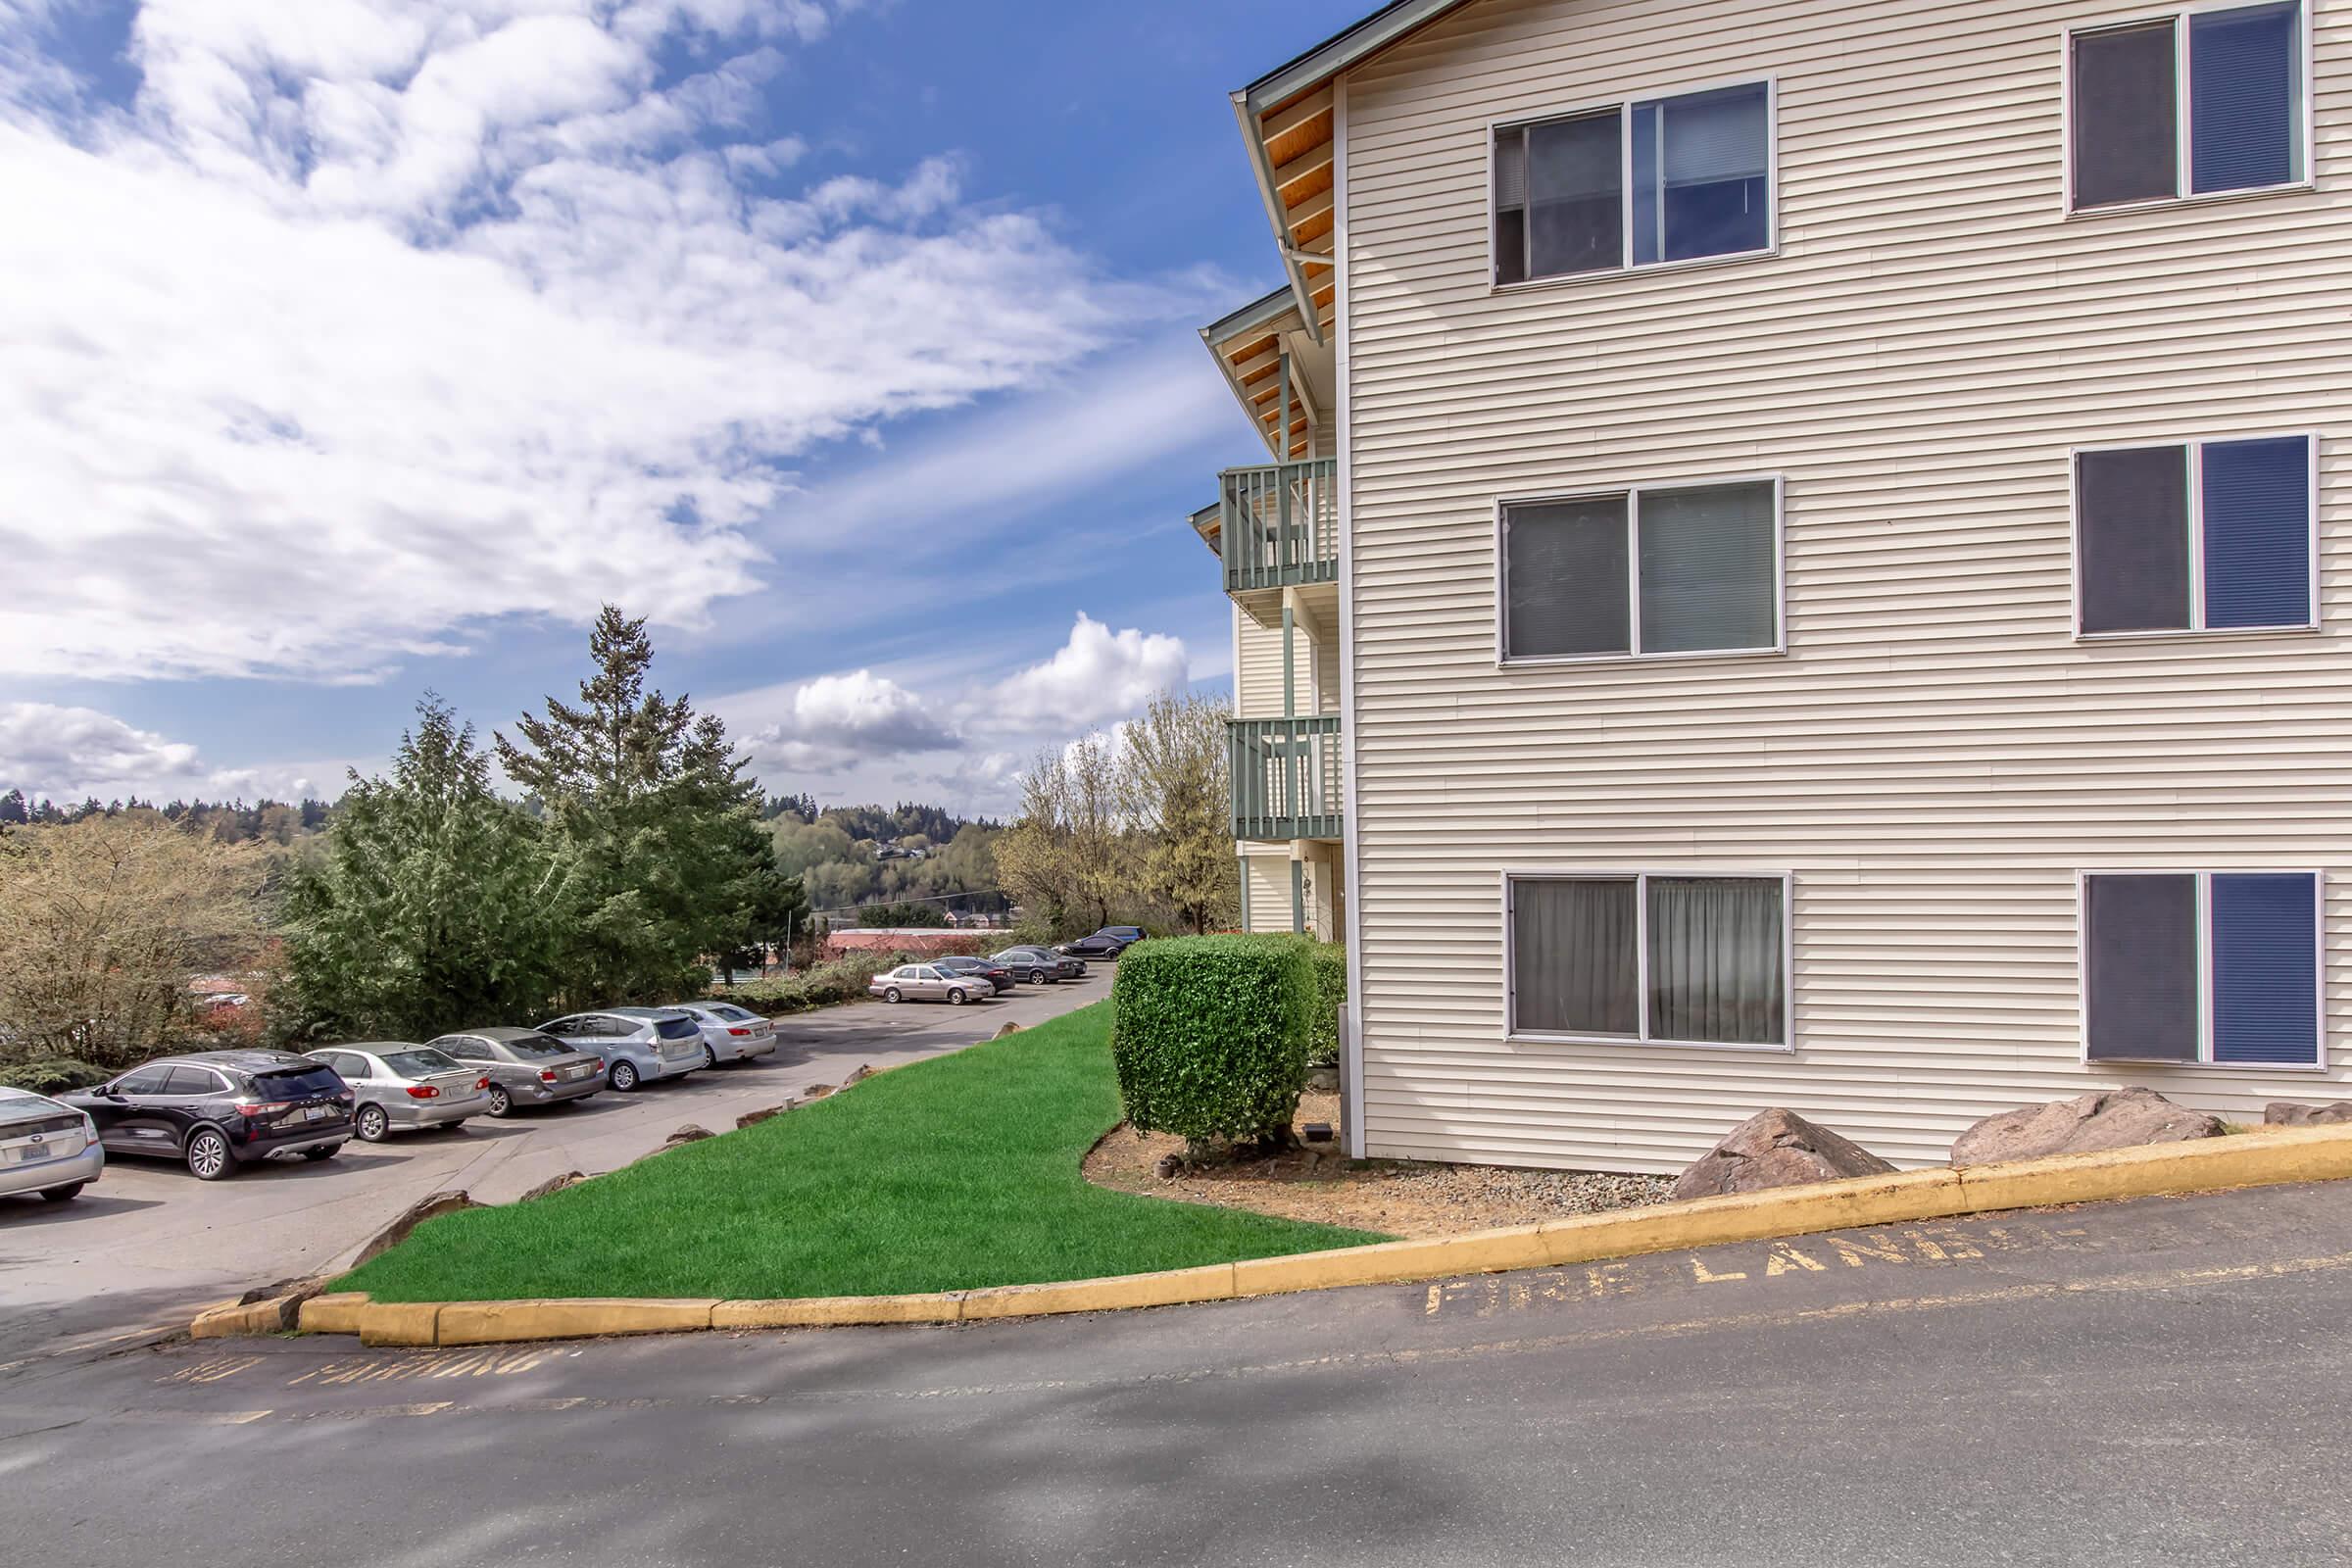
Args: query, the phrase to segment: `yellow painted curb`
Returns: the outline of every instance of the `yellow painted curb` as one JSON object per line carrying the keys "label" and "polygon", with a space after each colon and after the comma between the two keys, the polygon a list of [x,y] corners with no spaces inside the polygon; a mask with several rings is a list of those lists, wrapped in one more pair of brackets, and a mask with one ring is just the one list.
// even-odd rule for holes
{"label": "yellow painted curb", "polygon": [[[1905,1172],[1586,1215],[1521,1227],[1121,1277],[908,1296],[760,1300],[554,1300],[449,1303],[377,1303],[352,1294],[315,1298],[302,1308],[306,1332],[350,1323],[368,1345],[472,1345],[617,1334],[971,1321],[1176,1304],[1581,1263],[1619,1257],[1999,1210],[2352,1178],[2352,1126],[2326,1126],[1997,1164]],[[252,1331],[228,1326],[281,1303],[257,1303],[256,1307],[215,1309],[198,1319],[202,1336]]]}
{"label": "yellow painted curb", "polygon": [[529,1342],[633,1334],[687,1332],[710,1328],[716,1298],[571,1298],[444,1303],[438,1313],[435,1343],[446,1346]]}
{"label": "yellow painted curb", "polygon": [[334,1293],[314,1297],[302,1303],[299,1312],[298,1328],[304,1333],[355,1334],[360,1332],[361,1309],[370,1300],[367,1293]]}
{"label": "yellow painted curb", "polygon": [[190,1338],[201,1339],[239,1337],[278,1332],[281,1325],[281,1306],[275,1300],[248,1304],[233,1302],[203,1310],[190,1323]]}

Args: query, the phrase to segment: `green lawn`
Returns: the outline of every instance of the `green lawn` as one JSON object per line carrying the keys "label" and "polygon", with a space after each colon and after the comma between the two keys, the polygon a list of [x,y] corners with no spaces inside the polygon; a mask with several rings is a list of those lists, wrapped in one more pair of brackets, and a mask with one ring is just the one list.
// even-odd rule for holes
{"label": "green lawn", "polygon": [[463,1211],[427,1222],[407,1242],[338,1282],[386,1301],[623,1296],[756,1298],[925,1292],[1114,1275],[1357,1245],[1387,1237],[1111,1192],[1089,1186],[1078,1172],[1082,1153],[1120,1116],[1104,1003],[1004,1039],[905,1067],[741,1132],[689,1145],[528,1204]]}

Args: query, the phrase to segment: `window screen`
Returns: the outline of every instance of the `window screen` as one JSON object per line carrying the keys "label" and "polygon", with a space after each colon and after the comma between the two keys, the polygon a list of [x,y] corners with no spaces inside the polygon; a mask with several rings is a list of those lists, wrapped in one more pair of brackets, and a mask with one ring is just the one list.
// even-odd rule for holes
{"label": "window screen", "polygon": [[2201,450],[2204,625],[2235,628],[2306,624],[2312,616],[2311,578],[2310,450],[2306,437],[2207,443]]}
{"label": "window screen", "polygon": [[2197,1060],[2200,1053],[2197,916],[2197,878],[2190,874],[2101,874],[2086,878],[2085,993],[2088,1055],[2095,1059]]}
{"label": "window screen", "polygon": [[1638,963],[1638,883],[1632,879],[1527,879],[1512,884],[1512,1028],[1517,1032],[1639,1037],[1641,1031]]}
{"label": "window screen", "polygon": [[1751,484],[1642,493],[1639,510],[1641,646],[1647,653],[1748,649],[1774,646],[1777,640],[1776,520],[1772,486]]}
{"label": "window screen", "polygon": [[2078,459],[2078,514],[2082,631],[2089,633],[2188,628],[2191,624],[2186,449],[2171,446],[2121,451],[2083,452]]}
{"label": "window screen", "polygon": [[1621,495],[1574,501],[1511,506],[1504,520],[1505,653],[1514,659],[1630,653],[1628,498]]}
{"label": "window screen", "polygon": [[2301,106],[2299,5],[2289,3],[2193,14],[2188,18],[2190,64],[2190,189],[2198,194],[2284,184],[2299,177]]}
{"label": "window screen", "polygon": [[2318,1059],[2317,879],[2307,874],[2215,874],[2210,884],[2214,1059],[2221,1062],[2309,1065]]}
{"label": "window screen", "polygon": [[2073,39],[2073,198],[2076,208],[2092,208],[2178,195],[2176,27],[2168,22],[2082,34]]}
{"label": "window screen", "polygon": [[1786,1001],[1783,945],[1783,887],[1779,881],[1750,878],[1646,878],[1650,1039],[1679,1042],[1776,1045],[1785,1043]]}
{"label": "window screen", "polygon": [[1768,84],[1754,83],[1626,105],[1499,130],[1494,143],[1495,277],[1498,282],[1760,251],[1771,245],[1771,98]]}

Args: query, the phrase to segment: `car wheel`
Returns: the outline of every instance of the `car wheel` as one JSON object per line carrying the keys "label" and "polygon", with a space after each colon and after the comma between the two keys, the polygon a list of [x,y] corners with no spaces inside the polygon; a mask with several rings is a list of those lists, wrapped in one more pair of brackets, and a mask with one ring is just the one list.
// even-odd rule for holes
{"label": "car wheel", "polygon": [[494,1084],[488,1093],[488,1114],[495,1118],[503,1118],[512,1114],[514,1107],[511,1097],[505,1087]]}
{"label": "car wheel", "polygon": [[1035,986],[1043,986],[1047,981],[1047,975],[1043,969],[1033,969],[1029,975],[1030,983]]}
{"label": "car wheel", "polygon": [[355,1133],[363,1141],[372,1143],[382,1142],[389,1134],[389,1114],[380,1105],[368,1104],[361,1107],[355,1118]]}
{"label": "car wheel", "polygon": [[63,1186],[43,1190],[41,1196],[44,1200],[55,1202],[68,1201],[77,1197],[83,1190],[86,1183],[77,1182]]}
{"label": "car wheel", "polygon": [[227,1140],[220,1131],[210,1127],[200,1127],[189,1137],[185,1152],[185,1163],[191,1174],[203,1181],[215,1181],[222,1179],[233,1172],[234,1162]]}
{"label": "car wheel", "polygon": [[639,1085],[639,1075],[637,1069],[628,1060],[620,1060],[613,1063],[610,1070],[609,1079],[610,1086],[617,1092],[626,1093],[633,1092]]}
{"label": "car wheel", "polygon": [[719,1063],[712,1046],[706,1042],[705,1053],[705,1067],[715,1070]]}
{"label": "car wheel", "polygon": [[965,1004],[967,999],[966,994],[961,988],[952,988],[948,993],[948,1000],[951,1004],[959,1006]]}
{"label": "car wheel", "polygon": [[902,993],[896,986],[885,990],[884,999],[886,1003],[895,1004],[901,1003],[903,999]]}
{"label": "car wheel", "polygon": [[335,1157],[339,1152],[342,1146],[337,1144],[304,1151],[304,1158],[310,1162],[320,1162]]}

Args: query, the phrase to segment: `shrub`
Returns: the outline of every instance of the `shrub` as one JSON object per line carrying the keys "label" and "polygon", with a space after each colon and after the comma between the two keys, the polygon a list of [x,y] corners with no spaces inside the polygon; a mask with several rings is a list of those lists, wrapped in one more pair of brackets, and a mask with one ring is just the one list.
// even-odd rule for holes
{"label": "shrub", "polygon": [[1155,940],[1124,955],[1112,989],[1114,1056],[1127,1121],[1138,1130],[1177,1133],[1195,1148],[1215,1143],[1287,1139],[1303,1084],[1316,987],[1307,943],[1293,938],[1195,937]]}
{"label": "shrub", "polygon": [[810,969],[798,976],[756,981],[711,993],[711,999],[730,1002],[755,1011],[775,1015],[864,998],[871,978],[901,961],[892,955],[870,951],[858,951]]}
{"label": "shrub", "polygon": [[1336,1066],[1340,1058],[1339,1011],[1346,1004],[1348,992],[1346,949],[1342,944],[1317,943],[1309,951],[1316,986],[1308,1058],[1310,1067]]}
{"label": "shrub", "polygon": [[45,1095],[52,1095],[91,1088],[106,1081],[111,1075],[110,1070],[90,1062],[74,1058],[53,1058],[0,1068],[0,1086]]}

